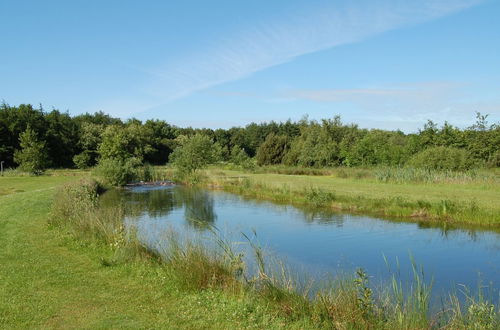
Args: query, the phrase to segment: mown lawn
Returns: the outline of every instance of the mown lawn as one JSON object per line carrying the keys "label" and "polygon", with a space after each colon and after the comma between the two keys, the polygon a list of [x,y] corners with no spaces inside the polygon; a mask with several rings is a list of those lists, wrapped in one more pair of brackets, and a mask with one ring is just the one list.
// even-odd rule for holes
{"label": "mown lawn", "polygon": [[248,296],[229,296],[221,291],[185,292],[167,280],[157,266],[143,263],[125,263],[110,267],[103,266],[99,260],[110,251],[77,241],[59,229],[49,227],[47,223],[56,186],[79,178],[72,176],[43,176],[39,177],[0,177],[0,275],[0,328],[215,328],[219,329],[246,328],[308,328],[307,320],[292,323],[286,322],[269,310],[265,304]]}

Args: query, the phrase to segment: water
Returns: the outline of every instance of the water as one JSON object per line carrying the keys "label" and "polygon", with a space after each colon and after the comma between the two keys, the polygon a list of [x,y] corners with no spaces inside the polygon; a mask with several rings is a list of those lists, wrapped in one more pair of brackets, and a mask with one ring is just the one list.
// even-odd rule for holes
{"label": "water", "polygon": [[[500,278],[500,234],[491,231],[433,228],[422,224],[391,221],[365,216],[319,212],[265,202],[246,200],[234,194],[183,187],[136,187],[129,190],[112,192],[103,199],[111,203],[126,203],[135,207],[134,215],[127,216],[126,223],[137,228],[138,238],[154,249],[165,243],[167,232],[172,229],[185,235],[213,238],[209,227],[214,224],[230,241],[245,243],[242,233],[252,236],[255,230],[259,243],[269,255],[283,259],[295,272],[321,279],[338,272],[351,273],[362,267],[370,276],[372,283],[385,283],[397,269],[403,281],[409,281],[412,276],[411,258],[424,269],[428,282],[433,281],[433,292],[435,296],[441,296],[452,290],[467,287],[477,291],[478,283],[489,288],[486,292],[496,301],[498,297],[498,286]],[[249,254],[247,243],[235,246]]]}

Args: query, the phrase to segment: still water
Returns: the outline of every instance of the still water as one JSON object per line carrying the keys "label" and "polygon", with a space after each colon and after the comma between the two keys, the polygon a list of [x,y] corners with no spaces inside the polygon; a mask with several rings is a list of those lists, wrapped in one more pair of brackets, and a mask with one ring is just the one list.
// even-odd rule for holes
{"label": "still water", "polygon": [[363,268],[370,276],[372,283],[385,283],[397,269],[402,281],[408,281],[412,276],[411,258],[423,268],[428,282],[433,281],[433,293],[440,296],[451,290],[462,290],[463,284],[475,291],[479,284],[488,287],[486,291],[494,301],[498,301],[498,287],[500,283],[500,234],[496,232],[466,229],[448,229],[431,227],[416,223],[397,222],[364,216],[304,210],[290,206],[250,200],[228,193],[177,186],[169,187],[136,187],[122,191],[115,191],[105,194],[104,199],[112,203],[124,203],[134,208],[135,212],[125,219],[127,225],[136,228],[139,239],[155,250],[162,247],[169,231],[173,230],[187,236],[196,236],[202,239],[213,240],[213,233],[209,228],[214,225],[228,239],[234,242],[244,242],[234,247],[251,255],[242,233],[250,237],[257,233],[258,244],[271,256],[285,261],[294,272],[318,279],[324,279],[328,274],[351,273],[358,268]]}

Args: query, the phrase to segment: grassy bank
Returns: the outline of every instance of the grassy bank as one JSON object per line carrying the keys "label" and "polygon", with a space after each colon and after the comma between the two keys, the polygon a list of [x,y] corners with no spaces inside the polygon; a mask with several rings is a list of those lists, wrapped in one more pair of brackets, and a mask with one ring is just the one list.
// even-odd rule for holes
{"label": "grassy bank", "polygon": [[463,224],[496,228],[500,226],[500,184],[495,173],[489,173],[473,178],[465,176],[460,180],[458,175],[453,179],[430,182],[394,182],[390,180],[382,182],[377,176],[377,170],[359,169],[348,170],[344,169],[336,170],[342,172],[327,172],[322,175],[292,175],[260,172],[256,173],[212,168],[207,171],[207,179],[211,186],[252,198],[265,199],[277,202],[308,206],[319,207],[348,212],[400,218],[403,219],[453,224]]}

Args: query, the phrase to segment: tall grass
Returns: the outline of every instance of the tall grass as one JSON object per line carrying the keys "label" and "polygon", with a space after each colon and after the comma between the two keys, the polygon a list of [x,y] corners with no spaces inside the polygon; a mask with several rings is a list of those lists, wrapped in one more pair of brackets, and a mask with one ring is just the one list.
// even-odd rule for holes
{"label": "tall grass", "polygon": [[465,171],[437,170],[421,168],[403,167],[374,167],[370,168],[350,167],[314,168],[291,166],[275,165],[273,166],[264,166],[245,170],[248,172],[261,174],[266,173],[270,173],[286,175],[330,176],[345,179],[366,180],[375,180],[382,183],[398,183],[402,184],[409,183],[450,183],[454,184],[477,183],[496,184],[500,183],[500,177],[492,170],[473,169]]}
{"label": "tall grass", "polygon": [[498,183],[500,180],[497,176],[485,172],[481,172],[475,169],[466,171],[439,171],[430,169],[406,167],[402,168],[397,168],[384,167],[374,169],[374,177],[380,182],[407,183],[454,183],[458,184],[473,183]]}
{"label": "tall grass", "polygon": [[[164,239],[168,242],[159,250],[153,250],[143,245],[132,230],[123,226],[124,206],[107,207],[99,206],[99,195],[102,188],[94,180],[86,179],[79,182],[65,185],[57,193],[50,222],[52,226],[61,228],[80,240],[105,247],[113,254],[101,259],[102,266],[112,266],[122,262],[152,262],[171,281],[181,290],[197,292],[204,290],[221,290],[236,299],[242,295],[249,296],[280,317],[291,321],[304,320],[313,327],[343,329],[359,328],[402,329],[419,329],[437,327],[453,329],[462,328],[493,329],[499,326],[499,314],[495,307],[482,297],[480,301],[469,298],[467,306],[462,306],[456,296],[452,296],[451,303],[441,314],[431,315],[429,309],[430,286],[426,284],[422,271],[414,264],[414,281],[410,290],[405,290],[403,284],[394,277],[390,285],[377,296],[373,292],[367,274],[359,268],[353,276],[343,276],[335,278],[312,296],[310,291],[311,285],[301,285],[284,263],[272,264],[256,240],[256,232],[253,237],[244,235],[254,255],[257,269],[254,273],[245,272],[246,266],[243,261],[243,255],[235,251],[231,242],[227,241],[215,227],[211,227],[213,243],[210,248],[196,240],[182,239],[173,231]],[[311,191],[311,198],[323,200],[319,191]],[[325,201],[335,197],[328,194]]]}

